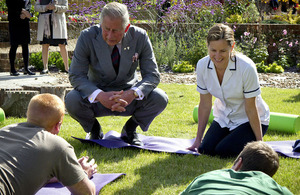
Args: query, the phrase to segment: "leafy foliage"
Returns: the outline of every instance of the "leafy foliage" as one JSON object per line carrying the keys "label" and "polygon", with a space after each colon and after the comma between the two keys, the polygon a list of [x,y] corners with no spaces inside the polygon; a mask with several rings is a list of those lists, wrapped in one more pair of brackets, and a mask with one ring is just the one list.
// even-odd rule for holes
{"label": "leafy foliage", "polygon": [[256,64],[257,70],[259,73],[283,73],[284,71],[283,67],[279,65],[275,62],[273,62],[273,63],[269,65],[265,65],[263,60],[261,63],[258,63]]}
{"label": "leafy foliage", "polygon": [[192,72],[196,69],[187,61],[183,61],[179,62],[180,63],[174,65],[172,69],[174,71],[172,72],[185,73]]}
{"label": "leafy foliage", "polygon": [[[59,70],[63,71],[65,70],[64,65],[63,59],[62,58],[59,52],[51,52],[49,56],[48,63],[48,64],[55,65]],[[42,52],[39,52],[35,53],[31,53],[29,59],[29,63],[34,66],[38,70],[43,70]],[[70,65],[71,61],[69,58],[69,63]]]}
{"label": "leafy foliage", "polygon": [[29,59],[29,63],[34,66],[37,70],[43,70],[43,65],[42,56],[42,52],[39,52],[35,53],[31,53]]}
{"label": "leafy foliage", "polygon": [[241,36],[239,41],[238,42],[238,47],[240,51],[253,60],[253,62],[258,63],[262,62],[267,60],[268,54],[267,45],[265,40],[265,36],[261,35],[259,36],[261,37],[256,37],[253,33],[247,32],[243,32],[245,33]]}

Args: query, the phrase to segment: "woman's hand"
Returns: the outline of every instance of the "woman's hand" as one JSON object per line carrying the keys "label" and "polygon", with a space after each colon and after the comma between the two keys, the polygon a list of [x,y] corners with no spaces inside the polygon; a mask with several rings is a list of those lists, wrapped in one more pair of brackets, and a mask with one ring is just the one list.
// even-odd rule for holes
{"label": "woman's hand", "polygon": [[198,152],[198,149],[201,143],[201,141],[197,140],[195,140],[192,146],[188,147],[187,150]]}

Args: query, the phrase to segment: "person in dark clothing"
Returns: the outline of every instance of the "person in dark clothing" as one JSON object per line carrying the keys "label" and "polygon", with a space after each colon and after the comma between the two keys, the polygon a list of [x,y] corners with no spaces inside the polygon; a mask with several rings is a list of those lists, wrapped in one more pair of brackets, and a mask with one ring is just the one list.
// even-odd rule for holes
{"label": "person in dark clothing", "polygon": [[9,32],[10,39],[10,43],[11,47],[9,53],[10,67],[11,65],[10,71],[10,75],[13,76],[18,76],[19,74],[16,70],[14,64],[15,64],[16,52],[19,44],[22,46],[22,52],[25,71],[24,69],[24,74],[32,75],[36,75],[28,69],[29,59],[29,49],[28,45],[30,42],[30,33],[29,20],[31,16],[30,12],[31,4],[30,0],[6,0],[6,2],[8,9]]}

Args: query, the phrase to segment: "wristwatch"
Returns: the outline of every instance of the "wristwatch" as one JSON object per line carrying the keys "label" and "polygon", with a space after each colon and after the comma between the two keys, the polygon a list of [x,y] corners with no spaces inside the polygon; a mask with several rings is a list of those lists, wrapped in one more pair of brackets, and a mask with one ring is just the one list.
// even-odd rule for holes
{"label": "wristwatch", "polygon": [[135,90],[133,91],[135,98],[137,98],[139,97],[139,95]]}

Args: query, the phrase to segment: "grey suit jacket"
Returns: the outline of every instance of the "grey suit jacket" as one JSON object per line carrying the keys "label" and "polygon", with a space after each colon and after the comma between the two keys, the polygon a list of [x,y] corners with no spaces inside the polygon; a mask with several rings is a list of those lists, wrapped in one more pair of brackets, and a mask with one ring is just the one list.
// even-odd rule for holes
{"label": "grey suit jacket", "polygon": [[[160,81],[160,76],[150,40],[145,30],[131,25],[129,29],[125,34],[122,41],[122,48],[118,75],[116,75],[111,59],[111,51],[109,47],[102,37],[102,30],[100,25],[96,25],[82,31],[77,42],[69,72],[69,78],[72,85],[75,89],[79,91],[82,97],[86,98],[93,93],[96,89],[100,89],[104,91],[122,90],[126,90],[136,86],[144,93],[145,97],[156,87]],[[136,70],[139,65],[142,77],[142,81],[138,81],[136,71]],[[132,57],[138,52],[138,61],[133,62]]]}

